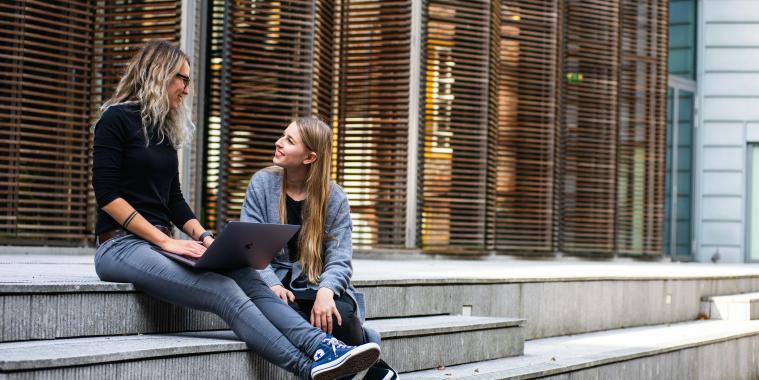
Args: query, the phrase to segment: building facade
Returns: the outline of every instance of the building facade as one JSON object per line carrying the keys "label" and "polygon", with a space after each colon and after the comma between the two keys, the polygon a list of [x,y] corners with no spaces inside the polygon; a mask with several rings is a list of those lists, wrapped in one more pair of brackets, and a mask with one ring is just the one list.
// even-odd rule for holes
{"label": "building facade", "polygon": [[188,196],[202,221],[215,229],[237,217],[250,175],[269,164],[274,140],[293,117],[313,113],[332,124],[334,133],[334,179],[344,187],[351,201],[355,247],[362,249],[419,250],[430,253],[552,255],[699,259],[701,255],[679,254],[683,224],[692,225],[674,206],[685,204],[680,169],[686,161],[670,162],[668,157],[682,157],[685,128],[672,129],[686,122],[689,111],[666,106],[701,91],[688,86],[703,80],[668,81],[667,58],[672,55],[670,10],[678,1],[494,0],[468,1],[420,0],[376,1],[361,0],[239,1],[123,1],[115,2],[18,2],[0,7],[4,20],[0,45],[1,63],[14,69],[0,75],[7,84],[2,93],[11,116],[0,121],[11,132],[3,140],[7,153],[1,236],[3,244],[90,245],[94,205],[89,184],[90,122],[98,104],[109,95],[122,64],[146,39],[163,38],[175,41],[193,56],[195,124],[199,127],[196,143],[181,152],[183,180]]}
{"label": "building facade", "polygon": [[759,144],[759,58],[759,23],[759,3],[752,1],[727,1],[701,0],[695,3],[695,18],[691,19],[696,30],[694,49],[695,69],[684,75],[696,81],[695,91],[687,90],[681,92],[678,102],[681,115],[679,128],[691,131],[681,133],[681,138],[691,144],[694,151],[685,156],[695,157],[689,169],[693,171],[691,232],[690,241],[692,259],[699,261],[718,260],[722,262],[753,262],[759,260]]}

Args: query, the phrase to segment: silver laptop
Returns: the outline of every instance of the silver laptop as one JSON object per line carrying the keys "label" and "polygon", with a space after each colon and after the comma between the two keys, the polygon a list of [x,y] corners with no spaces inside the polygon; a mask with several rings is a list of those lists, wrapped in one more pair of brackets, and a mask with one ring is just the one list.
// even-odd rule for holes
{"label": "silver laptop", "polygon": [[216,270],[230,270],[245,267],[251,267],[255,269],[264,269],[281,250],[299,229],[300,225],[274,224],[264,224],[234,221],[228,223],[221,233],[217,235],[213,243],[199,259],[195,259],[159,250],[163,254],[170,258],[194,268]]}

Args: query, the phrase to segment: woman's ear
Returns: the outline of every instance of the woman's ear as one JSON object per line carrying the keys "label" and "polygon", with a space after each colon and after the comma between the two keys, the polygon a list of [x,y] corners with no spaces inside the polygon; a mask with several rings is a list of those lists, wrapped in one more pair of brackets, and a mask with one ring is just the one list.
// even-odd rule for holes
{"label": "woman's ear", "polygon": [[316,161],[317,157],[317,154],[314,152],[310,152],[304,160],[303,163],[304,165],[308,165]]}

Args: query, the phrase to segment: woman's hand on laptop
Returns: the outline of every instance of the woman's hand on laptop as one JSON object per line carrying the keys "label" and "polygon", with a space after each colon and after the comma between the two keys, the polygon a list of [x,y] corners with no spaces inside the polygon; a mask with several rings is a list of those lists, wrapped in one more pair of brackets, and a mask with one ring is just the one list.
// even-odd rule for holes
{"label": "woman's hand on laptop", "polygon": [[205,246],[199,242],[192,240],[181,240],[169,238],[159,247],[164,251],[196,259],[201,257],[206,250]]}
{"label": "woman's hand on laptop", "polygon": [[202,245],[206,248],[210,248],[211,244],[214,242],[214,238],[210,236],[206,236],[202,243]]}
{"label": "woman's hand on laptop", "polygon": [[289,302],[294,302],[295,298],[293,293],[285,288],[281,285],[275,285],[271,287],[271,289],[277,296],[279,298],[284,302],[287,304],[289,299]]}

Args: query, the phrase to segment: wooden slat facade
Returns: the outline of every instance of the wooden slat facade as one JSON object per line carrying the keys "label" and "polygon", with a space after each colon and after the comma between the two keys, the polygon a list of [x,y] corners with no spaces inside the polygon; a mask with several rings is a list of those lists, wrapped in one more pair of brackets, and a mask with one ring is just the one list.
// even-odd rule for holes
{"label": "wooden slat facade", "polygon": [[214,6],[214,28],[211,53],[211,93],[219,97],[211,99],[211,116],[213,124],[209,131],[206,174],[207,179],[205,207],[211,229],[222,227],[218,222],[238,218],[250,177],[258,170],[271,165],[275,142],[290,122],[297,117],[313,113],[328,122],[331,118],[333,64],[333,48],[334,2],[301,0],[282,2],[239,1],[224,6],[221,1]]}
{"label": "wooden slat facade", "polygon": [[[423,0],[421,66],[411,68],[411,0],[350,0],[234,1],[210,0],[209,62],[204,62],[207,78],[205,136],[202,220],[215,230],[227,219],[237,219],[250,176],[271,163],[274,142],[292,118],[314,113],[332,125],[334,132],[334,177],[350,197],[354,227],[354,245],[358,248],[405,248],[408,188],[419,189],[416,247],[431,252],[555,253],[601,255],[661,255],[666,87],[667,3],[662,0],[561,0]],[[90,244],[95,207],[90,185],[91,122],[96,106],[111,95],[127,61],[146,40],[158,38],[180,41],[181,1],[175,0],[95,2],[26,0],[0,6],[0,62],[9,69],[1,73],[0,133],[1,171],[0,241],[7,244]],[[420,114],[417,181],[408,181],[409,117]],[[412,71],[422,74],[419,114],[408,108]]]}
{"label": "wooden slat facade", "polygon": [[554,202],[557,136],[558,132],[558,69],[560,10],[558,2],[554,0],[503,0],[502,9],[500,64],[501,69],[498,94],[499,112],[497,155],[497,184],[496,249],[500,252],[518,251],[527,253],[534,252],[551,253],[555,250],[554,231]]}
{"label": "wooden slat facade", "polygon": [[613,255],[615,243],[616,175],[619,74],[619,0],[608,1],[592,0],[574,0],[564,2],[563,17],[561,99],[561,124],[559,140],[559,166],[557,182],[558,210],[558,249],[564,253],[579,254]]}
{"label": "wooden slat facade", "polygon": [[423,45],[426,55],[425,98],[421,180],[423,184],[421,196],[422,249],[436,251],[484,250],[486,242],[486,224],[488,201],[488,139],[491,126],[489,122],[489,66],[490,6],[488,1],[429,0],[425,16],[426,39]]}
{"label": "wooden slat facade", "polygon": [[1,6],[0,52],[5,70],[0,75],[4,90],[0,95],[4,100],[0,106],[6,110],[0,117],[3,151],[2,193],[4,198],[0,223],[0,240],[7,244],[49,244],[72,245],[91,244],[94,224],[94,200],[91,188],[91,123],[98,105],[111,95],[127,61],[145,41],[155,38],[179,40],[180,1],[131,1],[109,2],[73,1],[19,1]]}
{"label": "wooden slat facade", "polygon": [[618,161],[617,168],[616,253],[626,255],[661,255],[663,240],[664,173],[666,145],[666,128],[665,124],[667,76],[668,0],[621,0],[621,45],[620,50],[621,62],[619,96]]}
{"label": "wooden slat facade", "polygon": [[92,196],[90,190],[89,152],[91,148],[90,126],[91,112],[94,8],[89,1],[13,1],[0,4],[0,82],[0,230],[0,241],[4,244],[34,244],[81,245],[87,241],[93,220],[88,201]]}
{"label": "wooden slat facade", "polygon": [[344,188],[350,200],[353,223],[354,246],[361,248],[399,248],[405,246],[406,236],[407,156],[409,119],[411,4],[410,0],[381,1],[377,0],[343,0],[339,12],[339,62],[337,84],[335,150],[336,179]]}

